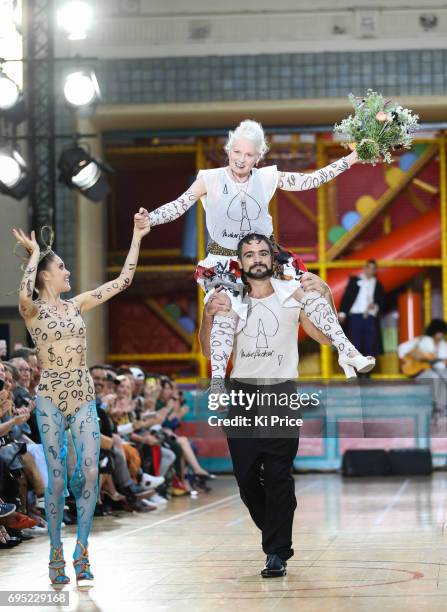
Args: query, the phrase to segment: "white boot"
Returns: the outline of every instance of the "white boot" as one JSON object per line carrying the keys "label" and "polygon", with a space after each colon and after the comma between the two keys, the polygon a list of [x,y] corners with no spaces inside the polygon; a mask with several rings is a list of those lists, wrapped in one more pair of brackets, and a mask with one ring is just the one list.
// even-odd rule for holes
{"label": "white boot", "polygon": [[345,375],[348,379],[357,377],[356,372],[362,373],[366,373],[370,371],[374,368],[376,361],[374,357],[370,356],[364,356],[359,353],[355,357],[350,357],[345,353],[340,356],[338,362],[344,371]]}

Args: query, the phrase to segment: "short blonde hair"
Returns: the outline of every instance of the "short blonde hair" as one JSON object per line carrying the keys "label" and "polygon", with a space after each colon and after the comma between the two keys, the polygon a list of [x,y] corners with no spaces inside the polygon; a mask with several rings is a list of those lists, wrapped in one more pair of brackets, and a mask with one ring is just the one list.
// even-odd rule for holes
{"label": "short blonde hair", "polygon": [[261,124],[253,120],[243,120],[234,131],[229,131],[227,141],[224,148],[228,156],[236,140],[243,138],[247,139],[253,142],[256,148],[259,158],[262,159],[269,149],[265,136],[263,128]]}

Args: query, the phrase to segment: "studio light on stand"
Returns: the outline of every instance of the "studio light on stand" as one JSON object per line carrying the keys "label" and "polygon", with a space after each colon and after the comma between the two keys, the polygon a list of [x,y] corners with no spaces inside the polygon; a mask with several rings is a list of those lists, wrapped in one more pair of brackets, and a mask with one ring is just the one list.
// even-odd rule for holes
{"label": "studio light on stand", "polygon": [[0,149],[0,193],[10,196],[18,200],[20,200],[29,193],[30,183],[26,163],[17,150],[6,147]]}
{"label": "studio light on stand", "polygon": [[100,91],[97,79],[94,71],[88,69],[72,71],[66,75],[63,88],[65,100],[70,108],[75,109],[80,116],[88,116],[93,114],[100,99]]}
{"label": "studio light on stand", "polygon": [[77,189],[87,198],[93,201],[98,202],[104,199],[110,191],[110,186],[106,174],[114,171],[105,163],[97,160],[91,156],[83,147],[76,145],[63,151],[58,162],[58,168],[60,171],[59,180],[71,189]]}
{"label": "studio light on stand", "polygon": [[17,125],[26,119],[26,109],[23,96],[17,84],[3,72],[0,65],[0,116]]}

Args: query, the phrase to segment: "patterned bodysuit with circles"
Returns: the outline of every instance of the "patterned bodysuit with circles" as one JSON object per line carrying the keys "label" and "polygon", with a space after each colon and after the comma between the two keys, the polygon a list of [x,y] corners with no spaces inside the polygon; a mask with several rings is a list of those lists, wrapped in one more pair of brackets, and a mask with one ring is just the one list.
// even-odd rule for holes
{"label": "patterned bodysuit with circles", "polygon": [[82,405],[95,399],[94,387],[92,379],[86,364],[86,330],[77,301],[72,299],[62,301],[64,312],[59,312],[56,306],[51,306],[39,299],[33,302],[39,311],[27,328],[37,349],[37,356],[42,370],[40,383],[36,395],[50,400],[66,417],[74,415]]}
{"label": "patterned bodysuit with circles", "polygon": [[[77,559],[87,545],[96,503],[98,488],[98,469],[100,437],[95,401],[94,385],[86,364],[86,327],[81,315],[80,307],[76,299],[62,300],[62,310],[39,299],[32,302],[38,310],[31,319],[26,321],[28,330],[36,347],[38,360],[41,368],[41,377],[36,399],[36,417],[48,469],[48,485],[45,490],[45,506],[51,545],[50,565],[62,555],[61,529],[64,507],[64,496],[68,494],[67,488],[68,484],[76,500],[77,516],[77,545],[74,552]],[[67,472],[67,456],[69,445],[67,429],[78,460],[68,483]],[[66,581],[63,575],[60,581]]]}

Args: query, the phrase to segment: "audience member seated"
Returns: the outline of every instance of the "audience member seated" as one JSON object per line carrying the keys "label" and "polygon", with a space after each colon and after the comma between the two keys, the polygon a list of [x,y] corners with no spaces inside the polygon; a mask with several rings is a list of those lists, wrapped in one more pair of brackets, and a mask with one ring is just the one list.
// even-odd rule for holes
{"label": "audience member seated", "polygon": [[118,499],[119,491],[129,503],[123,507],[130,510],[147,511],[148,507],[140,499],[148,496],[148,489],[137,484],[132,479],[128,467],[121,437],[117,433],[116,427],[106,410],[107,406],[103,401],[107,380],[107,372],[101,365],[91,367],[91,372],[94,383],[101,436],[100,467],[101,473],[110,475],[103,479],[99,490],[107,497],[113,501],[123,501]]}
{"label": "audience member seated", "polygon": [[[118,433],[123,441],[123,449],[127,459],[131,451],[138,454],[138,462],[133,456],[132,460],[134,467],[138,466],[137,472],[132,475],[148,491],[153,491],[159,487],[165,482],[165,478],[159,471],[162,455],[168,468],[173,460],[172,456],[167,459],[169,451],[161,448],[157,439],[149,433],[148,428],[157,421],[159,417],[147,418],[136,407],[136,401],[132,397],[132,376],[129,371],[126,375],[122,374],[117,376],[116,393],[107,395],[103,399],[107,407],[107,412],[116,427]],[[150,496],[150,503],[165,504],[166,500],[161,496],[160,491]],[[130,468],[132,464],[128,463]]]}
{"label": "audience member seated", "polygon": [[[20,539],[24,539],[46,531],[46,524],[42,516],[34,507],[33,500],[44,494],[44,484],[31,454],[27,452],[27,440],[22,430],[29,418],[29,412],[26,407],[16,408],[13,399],[13,388],[12,367],[0,361],[0,495],[3,501],[14,504],[14,506],[23,512],[15,513],[13,518],[8,519],[7,527],[17,532],[12,534]],[[21,532],[22,529],[32,529],[32,534]],[[22,514],[27,512],[29,516]]]}
{"label": "audience member seated", "polygon": [[168,377],[162,377],[160,394],[156,404],[156,411],[164,410],[164,417],[162,425],[162,430],[170,441],[171,444],[176,443],[182,450],[180,470],[179,476],[184,484],[185,480],[185,473],[186,463],[191,468],[192,474],[190,479],[192,486],[208,492],[210,489],[207,482],[213,476],[200,466],[190,442],[187,437],[176,435],[171,427],[169,427],[169,419],[175,416],[175,410],[177,409],[180,416],[179,396],[174,384]]}
{"label": "audience member seated", "polygon": [[40,369],[36,353],[36,349],[34,349],[27,347],[21,347],[20,349],[16,349],[10,356],[10,361],[16,358],[23,358],[26,362],[30,369],[30,380],[29,385],[25,385],[32,397],[35,398],[36,393],[40,380]]}

